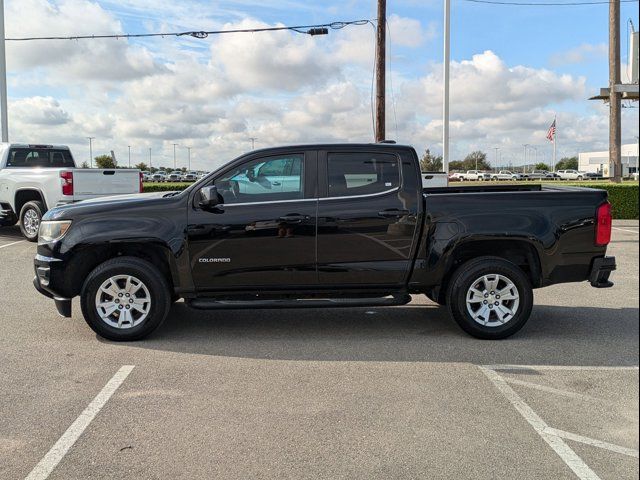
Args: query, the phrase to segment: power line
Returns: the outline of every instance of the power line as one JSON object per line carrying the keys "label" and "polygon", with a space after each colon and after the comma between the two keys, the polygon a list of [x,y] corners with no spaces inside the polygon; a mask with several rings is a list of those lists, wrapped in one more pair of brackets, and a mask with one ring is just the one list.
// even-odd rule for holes
{"label": "power line", "polygon": [[461,0],[466,2],[475,3],[514,6],[574,6],[589,5],[610,4],[617,1],[621,3],[636,3],[640,0],[614,0],[610,1],[606,0],[581,1],[573,2],[512,2],[492,0]]}
{"label": "power line", "polygon": [[312,35],[312,36],[328,34],[328,29],[337,30],[350,26],[358,26],[373,23],[367,19],[362,20],[348,21],[339,21],[323,24],[292,26],[285,26],[242,29],[202,31],[195,31],[131,34],[84,35],[62,36],[32,37],[6,38],[6,41],[60,40],[104,39],[121,39],[155,37],[168,37],[173,36],[178,37],[189,36],[199,39],[204,39],[211,35],[217,35],[233,33],[255,33],[277,31],[293,31],[297,33]]}

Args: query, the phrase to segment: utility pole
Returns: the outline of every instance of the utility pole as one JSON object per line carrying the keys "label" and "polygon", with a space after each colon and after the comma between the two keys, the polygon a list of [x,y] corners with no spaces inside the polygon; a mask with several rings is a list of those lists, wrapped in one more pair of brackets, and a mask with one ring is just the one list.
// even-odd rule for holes
{"label": "utility pole", "polygon": [[86,137],[89,141],[89,147],[90,153],[89,151],[90,157],[90,168],[93,168],[93,161],[92,146],[92,142],[95,137]]}
{"label": "utility pole", "polygon": [[385,124],[386,120],[385,116],[386,98],[385,94],[386,86],[386,77],[385,79],[386,67],[386,0],[378,0],[377,28],[376,49],[376,104],[375,127],[375,141],[378,142],[385,140]]}
{"label": "utility pole", "polygon": [[498,153],[500,149],[499,147],[494,147],[495,153],[495,169],[497,172],[498,168]]}
{"label": "utility pole", "polygon": [[526,173],[527,157],[527,150],[529,146],[529,144],[524,144],[524,158],[523,173]]}
{"label": "utility pole", "polygon": [[250,142],[251,140],[252,150],[256,149],[255,148],[255,141],[258,139],[255,137],[249,137]]}
{"label": "utility pole", "polygon": [[191,162],[191,148],[193,147],[187,146],[188,154],[188,170],[191,171],[190,160]]}
{"label": "utility pole", "polygon": [[620,183],[622,174],[621,153],[621,94],[615,90],[620,83],[620,0],[612,0],[609,4],[609,101],[610,109],[609,140],[610,160],[613,164],[614,171],[613,182]]}
{"label": "utility pole", "polygon": [[445,173],[449,173],[449,87],[450,65],[450,0],[444,0],[444,42],[443,75],[443,165]]}
{"label": "utility pole", "polygon": [[149,147],[149,166],[150,170],[152,166],[152,149],[153,148]]}
{"label": "utility pole", "polygon": [[4,17],[4,0],[0,0],[0,112],[1,134],[1,142],[8,142],[8,113],[7,84],[6,65],[5,42]]}
{"label": "utility pole", "polygon": [[173,155],[174,165],[174,169],[175,171],[177,167],[176,158],[176,147],[178,144],[173,143]]}
{"label": "utility pole", "polygon": [[132,146],[128,145],[128,165],[130,169],[131,167],[131,147]]}

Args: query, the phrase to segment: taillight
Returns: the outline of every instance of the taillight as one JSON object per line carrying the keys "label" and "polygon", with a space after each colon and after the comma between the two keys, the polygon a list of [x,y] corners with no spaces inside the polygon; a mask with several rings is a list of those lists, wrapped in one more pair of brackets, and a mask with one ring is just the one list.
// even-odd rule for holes
{"label": "taillight", "polygon": [[612,228],[612,208],[610,203],[606,202],[598,207],[596,217],[596,235],[595,242],[597,246],[605,246],[610,243]]}
{"label": "taillight", "polygon": [[73,179],[73,171],[63,171],[59,173],[62,180],[62,194],[71,196],[74,194]]}
{"label": "taillight", "polygon": [[140,172],[139,175],[139,192],[142,193],[143,193],[144,189],[143,182],[143,177],[144,177],[142,172]]}

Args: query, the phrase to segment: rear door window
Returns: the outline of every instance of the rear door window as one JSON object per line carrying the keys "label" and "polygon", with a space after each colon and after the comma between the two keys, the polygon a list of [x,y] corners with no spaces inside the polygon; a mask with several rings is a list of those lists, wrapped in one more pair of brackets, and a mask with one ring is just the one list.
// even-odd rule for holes
{"label": "rear door window", "polygon": [[399,166],[399,160],[395,155],[389,154],[360,152],[356,153],[328,153],[328,197],[335,197],[368,195],[387,192],[398,188],[400,183]]}
{"label": "rear door window", "polygon": [[10,149],[7,162],[7,167],[20,168],[72,168],[75,166],[71,154],[69,150],[38,148],[14,148]]}

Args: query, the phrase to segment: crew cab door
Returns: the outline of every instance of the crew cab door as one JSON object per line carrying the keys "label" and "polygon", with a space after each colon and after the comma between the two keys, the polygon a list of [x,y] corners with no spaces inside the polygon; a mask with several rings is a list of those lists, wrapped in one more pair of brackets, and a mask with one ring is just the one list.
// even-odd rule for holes
{"label": "crew cab door", "polygon": [[417,183],[420,178],[418,169],[409,158],[405,159],[391,151],[387,152],[358,150],[320,152],[319,168],[321,195],[318,208],[318,272],[320,285],[329,288],[339,286],[354,287],[361,286],[400,286],[406,281],[411,263],[414,241],[417,236],[417,217],[420,209],[421,189]]}
{"label": "crew cab door", "polygon": [[266,156],[254,155],[237,161],[206,185],[216,185],[222,203],[211,211],[204,210],[198,206],[199,193],[196,189],[189,208],[188,237],[192,274],[196,288],[201,291],[248,289],[259,291],[261,287],[279,286],[317,285],[316,260],[317,166],[316,152],[303,150]]}

